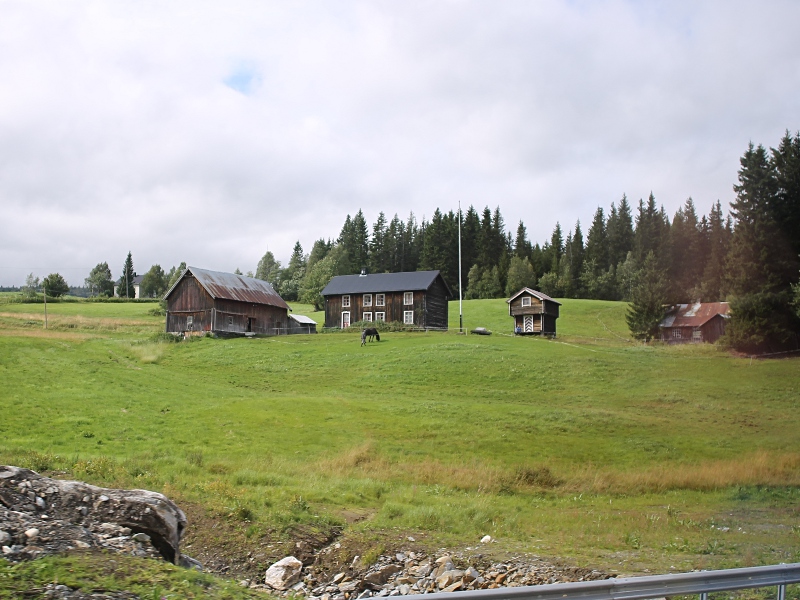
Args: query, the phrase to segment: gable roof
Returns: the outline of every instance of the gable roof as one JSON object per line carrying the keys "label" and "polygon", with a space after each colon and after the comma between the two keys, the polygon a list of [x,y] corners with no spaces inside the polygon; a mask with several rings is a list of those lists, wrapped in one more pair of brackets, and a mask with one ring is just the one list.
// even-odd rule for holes
{"label": "gable roof", "polygon": [[662,321],[658,326],[663,328],[678,327],[700,327],[718,315],[728,319],[729,307],[728,302],[722,302],[702,303],[698,302],[693,304],[679,304],[672,307],[671,311]]}
{"label": "gable roof", "polygon": [[437,278],[441,279],[449,296],[452,294],[449,288],[437,269],[432,271],[422,271],[357,275],[346,275],[333,277],[326,287],[320,292],[324,296],[346,294],[394,292],[428,290]]}
{"label": "gable roof", "polygon": [[213,299],[222,299],[274,306],[291,310],[289,307],[268,282],[259,279],[233,274],[207,270],[189,266],[178,280],[163,297],[167,299],[185,277],[190,272],[202,287],[206,290]]}
{"label": "gable roof", "polygon": [[507,303],[511,303],[515,299],[525,292],[537,298],[542,301],[547,301],[552,302],[556,304],[561,305],[561,303],[553,299],[547,295],[541,292],[532,289],[527,287],[523,287],[522,289],[507,300]]}

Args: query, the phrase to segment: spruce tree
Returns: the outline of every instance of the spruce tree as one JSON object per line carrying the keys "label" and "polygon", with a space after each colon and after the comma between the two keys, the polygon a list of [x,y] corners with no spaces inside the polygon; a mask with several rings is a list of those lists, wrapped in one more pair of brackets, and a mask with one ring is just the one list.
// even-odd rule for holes
{"label": "spruce tree", "polygon": [[135,291],[133,281],[136,276],[133,266],[131,251],[130,250],[124,262],[122,274],[118,282],[118,297],[133,298],[135,297]]}
{"label": "spruce tree", "polygon": [[633,286],[631,301],[626,316],[626,321],[633,337],[648,342],[652,339],[657,337],[659,332],[659,325],[665,314],[665,305],[667,298],[667,286],[663,271],[656,258],[654,252],[650,251],[646,256]]}

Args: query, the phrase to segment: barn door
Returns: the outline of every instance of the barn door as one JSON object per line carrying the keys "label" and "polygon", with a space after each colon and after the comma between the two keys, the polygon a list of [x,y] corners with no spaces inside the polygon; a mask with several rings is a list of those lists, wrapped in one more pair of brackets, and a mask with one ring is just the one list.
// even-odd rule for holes
{"label": "barn door", "polygon": [[524,319],[523,330],[524,333],[533,333],[534,329],[534,324],[533,326],[534,320],[533,315],[524,315]]}
{"label": "barn door", "polygon": [[345,311],[343,312],[342,313],[342,329],[347,328],[350,326],[350,313],[349,311]]}

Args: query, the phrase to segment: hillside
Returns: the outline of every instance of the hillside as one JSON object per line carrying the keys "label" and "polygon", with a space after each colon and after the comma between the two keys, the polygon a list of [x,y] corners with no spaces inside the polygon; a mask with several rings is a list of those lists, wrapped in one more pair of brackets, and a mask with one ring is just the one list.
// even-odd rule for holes
{"label": "hillside", "polygon": [[[0,405],[0,461],[103,485],[152,489],[174,498],[189,513],[188,551],[220,572],[225,560],[236,576],[260,572],[299,539],[315,547],[337,536],[350,557],[376,555],[410,536],[426,547],[466,547],[490,533],[496,554],[530,552],[620,574],[798,561],[797,536],[800,472],[800,432],[797,402],[799,360],[749,361],[708,346],[643,346],[630,341],[624,323],[624,303],[564,299],[557,340],[512,337],[505,300],[479,300],[464,302],[464,326],[492,329],[492,337],[445,333],[392,333],[361,349],[357,332],[259,339],[207,339],[172,344],[159,335],[164,320],[148,314],[153,305],[70,303],[48,305],[51,328],[42,330],[42,305],[0,305]],[[450,303],[450,327],[458,325],[458,302]],[[322,320],[307,307],[293,306],[296,312]]]}

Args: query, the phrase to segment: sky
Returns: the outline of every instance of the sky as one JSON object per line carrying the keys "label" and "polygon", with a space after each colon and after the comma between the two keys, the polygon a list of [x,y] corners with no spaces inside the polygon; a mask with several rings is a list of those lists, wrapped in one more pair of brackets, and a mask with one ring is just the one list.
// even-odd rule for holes
{"label": "sky", "polygon": [[691,196],[702,215],[718,200],[726,207],[732,199],[740,159],[750,142],[776,147],[784,132],[800,130],[800,2],[555,0],[293,1],[74,1],[0,0],[0,285],[21,285],[27,274],[61,273],[71,285],[80,285],[95,264],[106,261],[117,278],[129,250],[138,274],[159,263],[166,270],[179,263],[220,271],[253,270],[267,249],[285,264],[298,239],[307,252],[317,238],[336,238],[346,217],[362,209],[370,226],[379,214],[430,217],[435,209],[499,207],[512,234],[522,219],[533,242],[547,240],[557,220],[567,232],[580,220],[585,235],[595,210],[627,197],[635,204],[652,192],[670,216]]}

